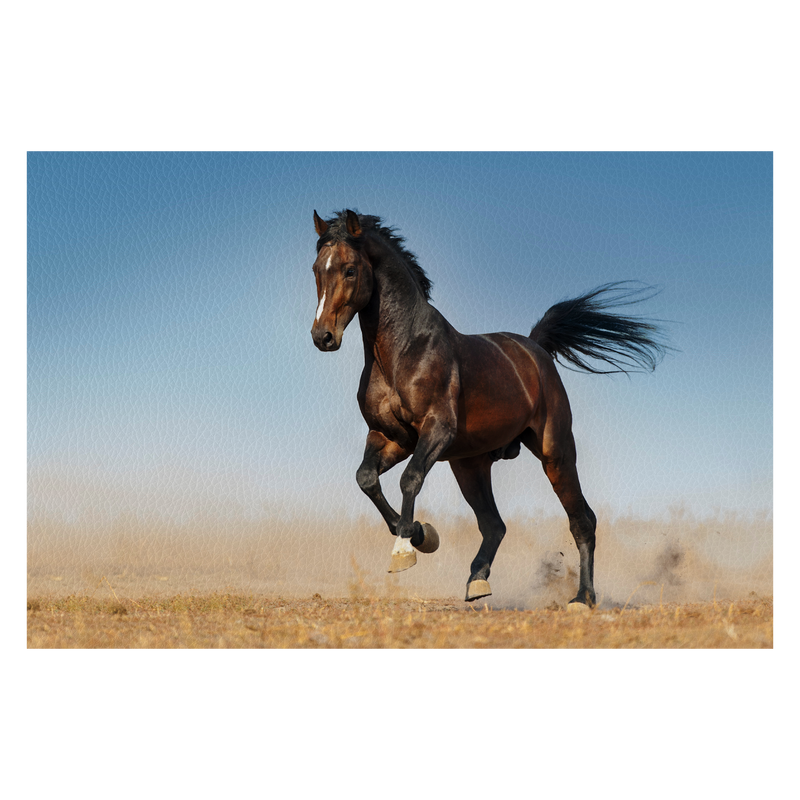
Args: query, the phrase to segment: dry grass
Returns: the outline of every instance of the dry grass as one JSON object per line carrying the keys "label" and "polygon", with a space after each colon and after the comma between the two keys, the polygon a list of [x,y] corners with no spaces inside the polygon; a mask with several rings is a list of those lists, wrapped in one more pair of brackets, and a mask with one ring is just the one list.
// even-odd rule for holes
{"label": "dry grass", "polygon": [[29,647],[123,647],[128,648],[219,647],[451,648],[566,647],[772,647],[772,603],[772,567],[772,519],[695,519],[677,513],[663,521],[601,516],[595,576],[600,608],[590,614],[569,614],[563,607],[576,592],[578,557],[565,518],[509,519],[508,532],[492,568],[490,604],[466,605],[462,594],[480,538],[473,518],[433,518],[420,511],[420,518],[434,520],[443,542],[437,553],[421,556],[413,569],[397,574],[386,574],[393,541],[380,519],[236,519],[228,524],[207,519],[179,525],[121,518],[116,524],[31,522],[28,540]]}
{"label": "dry grass", "polygon": [[90,596],[37,596],[28,600],[28,648],[772,648],[773,607],[771,598],[755,596],[742,601],[687,604],[667,603],[637,607],[621,607],[574,613],[554,603],[550,608],[534,610],[497,609],[480,602],[477,608],[456,600],[401,600],[377,597],[359,597],[355,591],[350,598],[324,598],[318,594],[306,599],[220,594],[186,596],[95,599]]}

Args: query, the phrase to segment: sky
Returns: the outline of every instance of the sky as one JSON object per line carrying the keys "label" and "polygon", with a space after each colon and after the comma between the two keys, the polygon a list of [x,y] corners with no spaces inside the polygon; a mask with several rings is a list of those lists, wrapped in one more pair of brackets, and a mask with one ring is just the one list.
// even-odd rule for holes
{"label": "sky", "polygon": [[[433,282],[433,303],[457,329],[467,334],[503,330],[526,333],[551,304],[609,281],[636,279],[662,288],[640,311],[665,320],[674,351],[650,374],[595,376],[560,370],[571,401],[582,485],[589,504],[614,514],[653,518],[682,508],[697,516],[772,512],[772,155],[765,153],[30,153],[28,159],[28,421],[29,515],[63,522],[153,515],[185,524],[200,515],[248,516],[340,513],[378,515],[354,482],[367,431],[355,399],[363,358],[357,319],[346,331],[340,352],[319,353],[309,335],[318,300],[311,268],[315,255],[314,209],[326,218],[343,207],[374,215],[397,227]],[[560,514],[558,502],[534,457],[524,451],[518,459],[496,465],[493,484],[503,515]],[[439,463],[430,474],[417,505],[434,513],[468,513],[448,466]],[[382,478],[387,495],[396,504],[401,466]]]}

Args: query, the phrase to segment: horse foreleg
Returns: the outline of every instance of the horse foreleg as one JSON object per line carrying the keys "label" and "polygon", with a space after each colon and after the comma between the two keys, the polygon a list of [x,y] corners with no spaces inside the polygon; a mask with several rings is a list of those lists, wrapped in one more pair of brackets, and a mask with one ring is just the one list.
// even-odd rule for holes
{"label": "horse foreleg", "polygon": [[432,552],[438,548],[439,538],[434,528],[428,524],[423,524],[414,521],[414,506],[427,474],[454,438],[454,426],[449,426],[434,420],[423,426],[413,455],[400,480],[400,487],[403,497],[400,517],[396,525],[397,540],[393,554],[390,572],[397,572],[408,568],[416,563],[416,556],[411,549],[410,544],[422,552]]}
{"label": "horse foreleg", "polygon": [[389,504],[384,495],[380,483],[379,476],[407,458],[410,452],[387,438],[380,432],[372,430],[368,433],[363,461],[357,471],[356,478],[358,485],[374,504],[384,519],[392,535],[396,535],[396,528],[401,515]]}

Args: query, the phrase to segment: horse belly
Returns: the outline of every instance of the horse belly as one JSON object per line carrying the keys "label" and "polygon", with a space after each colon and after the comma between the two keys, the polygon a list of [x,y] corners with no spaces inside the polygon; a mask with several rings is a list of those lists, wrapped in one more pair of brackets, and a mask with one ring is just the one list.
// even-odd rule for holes
{"label": "horse belly", "polygon": [[538,400],[538,374],[533,360],[507,340],[487,340],[472,357],[464,360],[460,374],[461,382],[456,439],[443,455],[442,460],[469,457],[505,448],[512,442],[531,424]]}

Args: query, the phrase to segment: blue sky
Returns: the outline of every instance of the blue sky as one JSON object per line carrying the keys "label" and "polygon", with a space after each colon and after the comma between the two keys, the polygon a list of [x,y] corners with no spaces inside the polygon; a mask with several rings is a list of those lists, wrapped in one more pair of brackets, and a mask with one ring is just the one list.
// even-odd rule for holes
{"label": "blue sky", "polygon": [[[664,287],[641,311],[667,319],[675,348],[653,374],[607,377],[562,372],[572,403],[582,484],[591,505],[649,518],[681,504],[700,516],[772,509],[772,156],[767,153],[32,153],[28,163],[28,424],[31,513],[74,521],[88,514],[156,514],[183,521],[198,513],[245,515],[323,511],[375,514],[353,481],[367,431],[354,399],[363,359],[357,321],[347,330],[341,351],[326,355],[315,350],[309,333],[315,310],[313,208],[324,216],[345,207],[376,214],[399,228],[433,281],[433,303],[463,333],[507,330],[525,333],[552,303],[611,280],[636,279]],[[502,513],[559,513],[557,502],[534,457],[525,454],[496,468],[495,487]],[[423,491],[419,505],[440,513],[466,511],[447,465],[437,465]],[[397,499],[398,467],[383,479],[391,499]]]}

